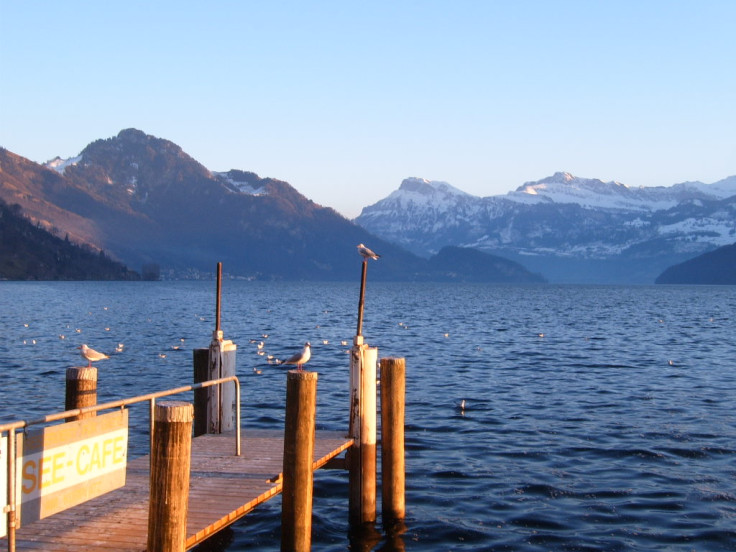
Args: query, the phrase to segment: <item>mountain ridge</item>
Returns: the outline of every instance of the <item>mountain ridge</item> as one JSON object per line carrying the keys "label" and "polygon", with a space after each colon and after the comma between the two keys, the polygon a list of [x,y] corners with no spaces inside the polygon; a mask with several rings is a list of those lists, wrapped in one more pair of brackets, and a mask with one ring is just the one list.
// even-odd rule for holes
{"label": "mountain ridge", "polygon": [[[132,267],[158,265],[165,277],[210,272],[216,263],[221,261],[229,273],[248,279],[330,280],[353,280],[360,262],[354,245],[367,242],[384,256],[371,273],[375,280],[428,280],[445,278],[437,266],[373,235],[330,208],[315,204],[286,182],[235,169],[223,173],[210,171],[172,142],[148,135],[136,129],[123,129],[117,136],[93,141],[78,156],[65,160],[56,157],[44,166],[0,149],[0,196],[9,203],[20,205],[26,216],[55,235],[66,235],[97,250],[104,250]],[[529,276],[525,269],[505,261],[523,280]],[[488,269],[481,277],[493,282],[499,275]]]}
{"label": "mountain ridge", "polygon": [[736,242],[703,254],[679,264],[669,267],[655,279],[655,284],[736,285]]}
{"label": "mountain ridge", "polygon": [[72,244],[68,238],[60,238],[35,225],[21,214],[18,204],[9,206],[0,198],[0,279],[15,280],[141,280],[140,275],[108,257],[103,251],[99,252]]}
{"label": "mountain ridge", "polygon": [[421,256],[428,257],[448,245],[470,247],[521,262],[533,272],[541,272],[552,281],[586,283],[651,283],[666,267],[736,240],[736,177],[732,176],[709,185],[701,183],[682,183],[670,187],[630,188],[620,183],[575,177],[568,173],[560,172],[539,181],[526,183],[507,195],[482,197],[446,192],[446,188],[426,180],[422,197],[402,186],[375,204],[365,207],[355,221],[374,234],[400,245]]}

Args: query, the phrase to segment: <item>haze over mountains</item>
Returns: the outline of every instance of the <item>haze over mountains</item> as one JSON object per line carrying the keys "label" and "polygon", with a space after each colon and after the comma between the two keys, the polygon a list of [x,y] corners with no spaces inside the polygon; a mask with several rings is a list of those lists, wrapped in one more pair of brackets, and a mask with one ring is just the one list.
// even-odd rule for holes
{"label": "haze over mountains", "polygon": [[423,256],[433,255],[446,245],[470,247],[519,261],[532,271],[541,273],[551,281],[586,283],[652,283],[659,274],[670,266],[736,241],[736,175],[712,184],[691,182],[665,187],[630,188],[620,183],[581,178],[565,173],[557,173],[540,181],[527,183],[503,196],[477,197],[458,190],[447,183],[414,178],[404,180],[399,189],[374,205],[365,207],[356,221],[372,233]]}
{"label": "haze over mountains", "polygon": [[239,170],[214,173],[183,152],[177,144],[128,128],[112,138],[94,141],[73,159],[54,159],[43,166],[0,148],[0,197],[9,205],[17,204],[32,222],[58,236],[108,254],[138,271],[142,266],[160,265],[164,277],[192,277],[212,272],[216,261],[223,261],[227,274],[254,279],[353,280],[360,262],[354,245],[365,242],[384,256],[371,270],[372,278],[390,280],[529,282],[540,281],[588,283],[651,283],[667,268],[736,241],[736,175],[713,184],[694,182],[654,188],[630,188],[620,183],[581,178],[563,172],[523,185],[503,196],[477,197],[440,182],[408,177],[394,193],[364,210],[354,223],[306,198],[286,182]]}
{"label": "haze over mountains", "polygon": [[[466,274],[454,272],[437,260],[432,263],[375,236],[334,211],[310,201],[285,182],[238,170],[221,173],[212,172],[182,151],[175,143],[128,128],[115,137],[93,142],[72,160],[55,159],[43,166],[0,148],[0,197],[9,205],[19,205],[24,215],[53,234],[110,254],[135,269],[152,264],[160,265],[163,276],[196,277],[201,273],[213,273],[216,262],[222,261],[227,274],[252,279],[329,280],[355,280],[361,261],[355,246],[364,242],[383,255],[380,262],[372,263],[371,278],[389,280],[466,280]],[[484,256],[490,262],[479,264],[469,277],[482,281],[541,281],[515,262]],[[473,253],[460,250],[460,256]]]}

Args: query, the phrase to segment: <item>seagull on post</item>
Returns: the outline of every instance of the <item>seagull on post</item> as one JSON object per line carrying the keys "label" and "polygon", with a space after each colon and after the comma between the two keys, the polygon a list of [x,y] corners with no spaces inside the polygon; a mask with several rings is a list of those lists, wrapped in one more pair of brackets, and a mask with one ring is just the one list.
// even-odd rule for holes
{"label": "seagull on post", "polygon": [[296,365],[298,371],[302,371],[302,367],[310,360],[311,356],[311,346],[310,342],[306,342],[302,351],[294,355],[288,359],[280,363],[283,364],[291,364]]}
{"label": "seagull on post", "polygon": [[88,360],[88,368],[92,366],[92,362],[94,362],[105,359],[109,359],[109,356],[106,355],[88,347],[86,344],[82,344],[81,346],[76,348],[81,350],[80,354],[84,359]]}
{"label": "seagull on post", "polygon": [[366,260],[370,258],[376,260],[381,256],[378,255],[361,243],[357,246],[359,254]]}

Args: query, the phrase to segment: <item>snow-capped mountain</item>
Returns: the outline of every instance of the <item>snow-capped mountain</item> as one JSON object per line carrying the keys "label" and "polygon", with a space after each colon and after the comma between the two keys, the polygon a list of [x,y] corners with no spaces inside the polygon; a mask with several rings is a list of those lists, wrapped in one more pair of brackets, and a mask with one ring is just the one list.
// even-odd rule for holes
{"label": "snow-capped mountain", "polygon": [[538,271],[553,281],[623,282],[650,283],[663,270],[672,264],[736,241],[736,175],[712,184],[689,182],[666,187],[629,187],[621,183],[582,178],[561,172],[536,182],[529,182],[503,196],[478,197],[463,192],[446,183],[414,178],[404,180],[399,189],[374,205],[364,208],[356,222],[373,233],[403,246],[420,255],[427,256],[448,245],[471,247],[523,261],[531,270]]}
{"label": "snow-capped mountain", "polygon": [[527,203],[544,202],[576,204],[588,208],[617,210],[652,211],[668,209],[688,200],[697,199],[714,200],[736,195],[736,176],[710,185],[699,182],[682,183],[669,187],[643,187],[631,188],[619,182],[606,182],[596,179],[579,178],[567,173],[559,172],[551,176],[536,182],[528,182],[508,194],[508,198],[517,201]]}

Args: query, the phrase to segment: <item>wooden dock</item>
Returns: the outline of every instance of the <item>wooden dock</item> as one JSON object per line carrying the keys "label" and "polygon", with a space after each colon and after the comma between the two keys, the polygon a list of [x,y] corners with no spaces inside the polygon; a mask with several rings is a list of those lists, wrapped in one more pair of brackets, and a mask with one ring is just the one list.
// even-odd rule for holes
{"label": "wooden dock", "polygon": [[[191,548],[232,523],[282,491],[283,431],[249,430],[244,434],[242,456],[234,456],[233,434],[205,435],[194,438],[192,442],[191,468],[186,547]],[[146,549],[149,493],[149,455],[128,462],[125,486],[75,507],[20,528],[16,534],[16,549],[66,552],[82,550],[117,551],[141,551]],[[338,432],[316,431],[313,469],[317,470],[352,446],[353,440]]]}

